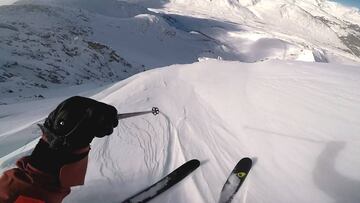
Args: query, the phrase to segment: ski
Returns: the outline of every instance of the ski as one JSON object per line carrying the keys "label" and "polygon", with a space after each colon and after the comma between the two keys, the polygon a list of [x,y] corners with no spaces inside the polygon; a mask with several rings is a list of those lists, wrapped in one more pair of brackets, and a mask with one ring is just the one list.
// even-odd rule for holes
{"label": "ski", "polygon": [[194,159],[185,163],[163,178],[157,182],[123,201],[122,203],[144,203],[149,201],[167,190],[182,180],[200,166],[200,161],[196,159]]}
{"label": "ski", "polygon": [[219,203],[230,203],[233,199],[235,195],[246,178],[252,166],[252,161],[250,158],[246,157],[246,158],[241,159],[234,168],[223,187],[221,192],[220,197]]}

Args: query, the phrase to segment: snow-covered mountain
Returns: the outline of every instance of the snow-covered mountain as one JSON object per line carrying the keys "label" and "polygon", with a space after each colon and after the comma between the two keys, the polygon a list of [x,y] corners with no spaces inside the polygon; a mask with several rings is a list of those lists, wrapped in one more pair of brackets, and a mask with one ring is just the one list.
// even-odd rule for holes
{"label": "snow-covered mountain", "polygon": [[[180,63],[192,63],[203,57],[218,58],[225,60],[236,60],[244,62],[253,62],[274,59],[342,63],[351,64],[360,62],[360,25],[360,16],[358,11],[333,2],[309,0],[243,1],[218,0],[208,1],[204,0],[192,1],[183,0],[159,1],[125,1],[107,0],[103,1],[67,0],[61,1],[51,0],[4,1],[8,4],[15,1],[14,5],[1,6],[0,38],[1,42],[0,69],[0,91],[3,96],[0,102],[4,104],[19,101],[38,99],[48,96],[48,89],[92,83],[99,85],[121,80],[134,74],[151,68]],[[155,7],[149,10],[147,6]]]}
{"label": "snow-covered mountain", "polygon": [[64,202],[119,202],[159,179],[187,160],[198,158],[202,163],[199,169],[172,190],[156,198],[153,202],[217,202],[221,188],[231,169],[241,157],[250,156],[255,162],[253,170],[236,197],[235,202],[359,202],[360,174],[359,152],[360,142],[360,15],[358,10],[325,0],[126,0],[2,0],[0,8],[0,172],[14,165],[17,158],[30,152],[37,142],[40,132],[36,125],[62,100],[74,94],[85,95],[113,105],[121,112],[145,110],[157,105],[162,113],[156,117],[150,115],[122,120],[113,135],[105,139],[96,139],[92,144],[89,167],[85,186],[75,188]]}
{"label": "snow-covered mountain", "polygon": [[322,53],[328,52],[331,54],[336,53],[341,55],[350,57],[350,55],[360,57],[360,51],[359,47],[360,43],[359,34],[360,15],[359,11],[352,8],[345,7],[337,3],[324,0],[276,0],[272,1],[266,0],[214,0],[210,1],[202,0],[195,1],[187,0],[171,0],[176,5],[182,6],[188,9],[193,9],[202,13],[216,13],[216,16],[224,16],[224,18],[231,16],[238,16],[236,22],[247,25],[271,35],[294,44],[301,44],[306,47],[312,49],[320,49]]}

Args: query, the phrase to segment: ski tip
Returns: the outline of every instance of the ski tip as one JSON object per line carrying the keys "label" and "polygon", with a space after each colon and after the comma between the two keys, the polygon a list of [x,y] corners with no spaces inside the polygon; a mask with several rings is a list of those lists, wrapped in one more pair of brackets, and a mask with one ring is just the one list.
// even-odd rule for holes
{"label": "ski tip", "polygon": [[252,166],[253,162],[251,158],[247,157],[243,158],[239,161],[239,163],[244,164],[250,166]]}
{"label": "ski tip", "polygon": [[246,157],[242,159],[243,161],[250,162],[252,163],[252,159],[250,157]]}
{"label": "ski tip", "polygon": [[199,165],[200,167],[200,161],[197,159],[193,159],[187,162],[190,164],[191,162],[191,165],[194,165],[198,167]]}

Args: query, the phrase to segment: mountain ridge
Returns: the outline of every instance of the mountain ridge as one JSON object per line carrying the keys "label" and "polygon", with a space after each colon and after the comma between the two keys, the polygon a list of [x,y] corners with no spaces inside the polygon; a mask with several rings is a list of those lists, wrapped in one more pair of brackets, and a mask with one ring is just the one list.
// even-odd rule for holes
{"label": "mountain ridge", "polygon": [[[100,3],[96,1],[74,0],[59,1],[53,0],[20,0],[11,5],[0,7],[3,21],[0,25],[1,35],[0,80],[2,84],[0,91],[4,96],[1,104],[45,98],[47,90],[57,87],[94,83],[103,85],[123,79],[135,74],[152,68],[161,67],[177,63],[192,63],[207,58],[214,58],[226,60],[237,60],[250,63],[275,59],[288,60],[297,60],[332,63],[358,64],[360,60],[360,25],[355,23],[360,21],[358,11],[327,1],[314,1],[284,0],[270,1],[260,0],[238,1],[206,0],[192,1],[186,0],[154,1],[123,1],[107,0]],[[146,4],[153,4],[156,8],[147,8]],[[179,54],[178,50],[186,50]],[[177,12],[180,8],[182,13]]]}

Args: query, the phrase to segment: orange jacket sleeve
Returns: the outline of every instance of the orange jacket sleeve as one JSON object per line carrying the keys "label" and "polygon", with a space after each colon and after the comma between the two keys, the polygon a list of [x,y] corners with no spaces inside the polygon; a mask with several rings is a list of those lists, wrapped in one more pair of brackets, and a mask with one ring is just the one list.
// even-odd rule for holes
{"label": "orange jacket sleeve", "polygon": [[70,187],[78,185],[83,185],[85,177],[88,159],[88,155],[82,159],[73,163],[61,166],[59,177],[54,177],[35,168],[29,163],[29,157],[24,157],[17,161],[16,168],[5,171],[0,178],[0,203],[9,203],[20,202],[27,198],[33,199],[35,201],[50,203],[59,203],[71,192]]}

